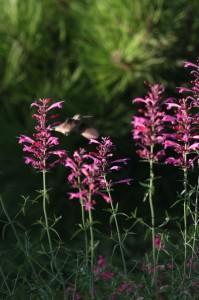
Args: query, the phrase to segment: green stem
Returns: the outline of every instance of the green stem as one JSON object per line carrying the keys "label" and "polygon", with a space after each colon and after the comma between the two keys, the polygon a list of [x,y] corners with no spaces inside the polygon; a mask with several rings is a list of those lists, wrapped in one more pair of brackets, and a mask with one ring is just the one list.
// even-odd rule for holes
{"label": "green stem", "polygon": [[156,261],[155,244],[155,217],[153,199],[154,181],[153,163],[153,144],[150,149],[151,157],[149,161],[150,169],[149,187],[149,201],[151,216],[151,224],[152,242],[152,249],[153,263],[154,273],[152,280],[152,285],[156,276]]}
{"label": "green stem", "polygon": [[189,275],[189,279],[191,276],[193,260],[195,253],[196,237],[197,230],[198,224],[198,203],[199,187],[199,176],[198,179],[196,190],[195,204],[194,215],[194,232],[193,236],[192,253],[190,266]]}
{"label": "green stem", "polygon": [[50,234],[49,229],[48,219],[47,215],[46,206],[47,195],[46,182],[46,171],[44,170],[42,171],[43,185],[43,210],[45,222],[45,227],[47,234],[48,241],[49,245],[50,252],[52,256],[52,257],[54,261],[53,250],[52,243]]}
{"label": "green stem", "polygon": [[48,241],[49,245],[50,253],[52,261],[52,268],[56,268],[55,269],[58,273],[59,279],[60,277],[60,283],[61,281],[63,288],[64,298],[65,300],[65,286],[62,274],[61,273],[58,266],[57,265],[56,259],[54,255],[52,243],[50,233],[48,220],[46,206],[47,195],[46,180],[46,171],[44,170],[42,171],[43,185],[43,210],[45,222],[45,227],[47,234]]}
{"label": "green stem", "polygon": [[16,239],[18,244],[24,253],[22,244],[19,238],[16,230],[10,217],[9,214],[8,214],[6,209],[4,205],[3,199],[0,197],[0,200],[3,211],[5,214],[9,222],[9,224],[10,224]]}
{"label": "green stem", "polygon": [[184,178],[183,182],[184,188],[184,195],[183,210],[184,226],[184,278],[185,280],[186,272],[187,255],[187,204],[187,186],[188,182],[187,175],[187,168],[184,168],[183,170]]}
{"label": "green stem", "polygon": [[[87,267],[88,261],[88,241],[87,232],[85,218],[85,214],[83,202],[82,197],[80,197],[81,210],[82,222],[83,227],[84,231],[85,247],[86,264]],[[79,176],[78,179],[78,183],[79,189],[79,193],[81,193],[80,180]]]}
{"label": "green stem", "polygon": [[118,223],[117,218],[115,211],[115,208],[114,208],[112,199],[109,186],[107,180],[106,181],[106,177],[104,174],[105,185],[106,183],[106,188],[110,201],[112,213],[112,215],[114,219],[117,233],[119,246],[120,248],[121,257],[123,266],[123,271],[126,278],[127,276],[127,271],[125,257],[124,258],[123,243],[121,237],[121,236]]}
{"label": "green stem", "polygon": [[94,242],[93,225],[92,212],[90,208],[89,210],[89,223],[90,227],[89,225],[90,231],[90,249],[91,253],[90,268],[90,281],[91,295],[91,299],[94,299],[94,294],[93,296],[94,289],[93,278],[93,274],[94,258]]}
{"label": "green stem", "polygon": [[7,218],[11,227],[18,244],[21,250],[27,258],[30,263],[30,265],[35,276],[37,276],[37,274],[31,260],[32,260],[32,256],[31,258],[29,255],[28,256],[24,250],[23,245],[21,242],[14,225],[13,222],[10,217],[5,206],[4,205],[3,199],[0,196],[0,200],[3,212],[5,213],[5,215]]}

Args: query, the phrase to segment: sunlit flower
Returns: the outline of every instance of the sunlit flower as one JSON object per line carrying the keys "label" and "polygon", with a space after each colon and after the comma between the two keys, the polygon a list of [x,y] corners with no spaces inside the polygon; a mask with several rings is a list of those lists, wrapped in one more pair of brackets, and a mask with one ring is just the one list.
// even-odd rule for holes
{"label": "sunlit flower", "polygon": [[51,99],[47,98],[48,99],[40,99],[37,101],[32,103],[31,107],[35,107],[36,113],[32,115],[32,118],[36,119],[35,133],[30,137],[22,134],[19,138],[19,143],[23,145],[23,151],[28,154],[25,157],[25,163],[30,165],[34,168],[40,171],[46,171],[50,169],[60,162],[64,158],[67,156],[65,150],[61,150],[57,149],[59,142],[58,138],[52,135],[51,125],[49,123],[50,117],[49,112],[53,109],[62,107],[63,101],[57,102],[51,104]]}

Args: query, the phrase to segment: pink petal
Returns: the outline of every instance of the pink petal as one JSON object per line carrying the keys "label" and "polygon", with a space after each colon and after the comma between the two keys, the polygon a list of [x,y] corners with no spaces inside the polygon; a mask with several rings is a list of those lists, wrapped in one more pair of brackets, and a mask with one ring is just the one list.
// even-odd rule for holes
{"label": "pink petal", "polygon": [[166,103],[167,107],[167,109],[170,109],[174,107],[176,108],[180,108],[181,106],[179,104],[173,103]]}
{"label": "pink petal", "polygon": [[67,193],[69,194],[69,198],[70,200],[75,199],[81,199],[82,195],[82,193],[78,192],[69,192],[71,193]]}
{"label": "pink petal", "polygon": [[146,100],[143,98],[138,98],[140,97],[134,99],[133,98],[132,103],[146,103]]}
{"label": "pink petal", "polygon": [[36,149],[34,147],[30,146],[24,145],[23,150],[25,152],[35,153],[36,151]]}
{"label": "pink petal", "polygon": [[84,206],[86,211],[91,211],[89,210],[93,209],[93,205],[95,202],[94,203],[90,201],[86,201]]}
{"label": "pink petal", "polygon": [[37,163],[35,162],[37,161],[32,158],[28,157],[24,157],[25,163],[26,164],[32,164]]}
{"label": "pink petal", "polygon": [[181,150],[182,146],[181,148],[181,145],[176,142],[167,140],[164,142],[164,145],[165,149],[169,147],[172,147],[176,149]]}
{"label": "pink petal", "polygon": [[165,162],[169,164],[171,164],[175,166],[182,166],[182,161],[179,157],[179,159],[172,158],[174,157],[171,157],[167,158]]}
{"label": "pink petal", "polygon": [[54,108],[62,108],[64,101],[58,101],[60,102],[56,102],[52,104],[52,105],[48,107],[47,111],[48,111]]}
{"label": "pink petal", "polygon": [[185,69],[187,67],[192,67],[198,69],[199,67],[199,66],[191,62],[186,61],[184,64]]}
{"label": "pink petal", "polygon": [[104,199],[106,203],[110,203],[111,200],[110,197],[101,192],[98,192],[99,195]]}
{"label": "pink petal", "polygon": [[100,144],[100,142],[94,139],[90,139],[89,142],[89,144]]}
{"label": "pink petal", "polygon": [[189,148],[189,150],[199,150],[199,143],[196,143],[192,144]]}
{"label": "pink petal", "polygon": [[66,155],[67,155],[65,150],[55,150],[53,151],[49,151],[49,154],[53,154],[56,155],[61,158],[66,157]]}
{"label": "pink petal", "polygon": [[75,162],[70,158],[68,157],[66,160],[65,166],[70,168],[74,171],[78,170],[77,169],[77,166]]}
{"label": "pink petal", "polygon": [[119,166],[114,166],[109,169],[111,170],[116,170],[117,171],[121,169],[121,167]]}
{"label": "pink petal", "polygon": [[37,102],[33,102],[30,106],[31,108],[35,106],[35,107],[39,107],[40,106]]}
{"label": "pink petal", "polygon": [[19,143],[21,144],[22,143],[27,143],[25,142],[32,144],[34,143],[34,140],[31,138],[27,136],[23,135],[21,135],[19,139]]}
{"label": "pink petal", "polygon": [[165,115],[162,120],[165,122],[171,122],[173,125],[176,121],[176,118],[172,116],[166,115]]}
{"label": "pink petal", "polygon": [[179,93],[188,92],[194,92],[190,89],[185,87],[179,87],[178,89]]}
{"label": "pink petal", "polygon": [[130,185],[132,183],[133,179],[127,178],[128,179],[123,179],[116,181],[113,183],[114,185],[119,184],[125,184]]}
{"label": "pink petal", "polygon": [[59,143],[59,139],[56,137],[51,136],[51,137],[48,138],[47,143],[47,144],[54,145],[58,145]]}

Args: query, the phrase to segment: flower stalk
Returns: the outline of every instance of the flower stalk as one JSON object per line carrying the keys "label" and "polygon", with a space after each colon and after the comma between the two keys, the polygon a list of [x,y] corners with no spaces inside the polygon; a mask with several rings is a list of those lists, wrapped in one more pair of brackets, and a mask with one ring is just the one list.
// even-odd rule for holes
{"label": "flower stalk", "polygon": [[[150,170],[149,187],[149,201],[151,216],[151,230],[152,248],[153,265],[154,271],[153,275],[153,280],[152,280],[153,282],[156,275],[156,260],[155,235],[155,216],[153,200],[154,182],[153,161],[153,159],[150,159],[149,162]],[[151,155],[153,155],[153,145],[151,145]]]}
{"label": "flower stalk", "polygon": [[118,240],[120,251],[123,267],[123,271],[126,278],[127,276],[127,270],[125,258],[123,248],[123,240],[122,242],[119,226],[118,224],[116,212],[114,207],[113,202],[110,191],[109,185],[107,181],[105,174],[104,176],[104,181],[106,186],[106,190],[110,200],[110,204],[112,212],[112,216],[113,216],[116,228],[118,239]]}
{"label": "flower stalk", "polygon": [[77,178],[78,185],[78,189],[80,197],[79,197],[81,208],[81,212],[82,224],[84,233],[85,247],[85,254],[86,268],[88,264],[88,243],[87,230],[86,226],[85,213],[83,200],[81,194],[82,196],[81,184],[81,180],[79,175]]}
{"label": "flower stalk", "polygon": [[48,220],[46,206],[47,195],[46,182],[46,172],[44,169],[42,172],[42,173],[43,191],[42,189],[43,199],[43,209],[45,224],[45,228],[47,235],[49,247],[51,255],[53,259],[54,262],[54,260],[53,249],[51,237],[50,233]]}
{"label": "flower stalk", "polygon": [[90,238],[90,285],[91,299],[94,299],[94,281],[93,277],[94,261],[94,241],[93,224],[92,212],[90,209],[88,212],[89,218],[89,222]]}
{"label": "flower stalk", "polygon": [[133,129],[133,137],[135,141],[138,148],[137,153],[140,157],[148,162],[149,166],[149,174],[148,197],[150,210],[151,220],[150,228],[151,230],[152,252],[152,259],[153,267],[154,271],[152,279],[152,286],[156,280],[156,258],[155,235],[155,213],[153,200],[154,188],[154,164],[164,158],[166,152],[162,148],[165,139],[164,134],[164,121],[165,113],[162,108],[162,95],[164,91],[164,87],[158,83],[153,85],[149,85],[149,91],[144,98],[135,98],[132,103],[138,103],[143,106],[139,110],[139,115],[134,116],[132,121]]}

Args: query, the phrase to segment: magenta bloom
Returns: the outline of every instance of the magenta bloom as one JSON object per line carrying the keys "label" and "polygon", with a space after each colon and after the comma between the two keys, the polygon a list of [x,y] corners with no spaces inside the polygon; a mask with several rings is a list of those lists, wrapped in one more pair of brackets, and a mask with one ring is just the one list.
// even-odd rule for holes
{"label": "magenta bloom", "polygon": [[51,126],[49,123],[50,116],[49,113],[52,109],[57,108],[61,108],[64,101],[56,102],[51,105],[51,99],[47,98],[48,99],[40,99],[37,101],[32,103],[31,107],[36,107],[36,113],[32,115],[32,118],[36,119],[35,133],[30,137],[22,134],[19,138],[19,143],[23,145],[23,151],[28,154],[25,157],[25,163],[30,165],[34,168],[40,171],[47,171],[53,167],[63,159],[66,155],[65,150],[59,150],[55,147],[59,145],[59,138],[52,136]]}
{"label": "magenta bloom", "polygon": [[165,138],[164,145],[165,149],[169,148],[173,150],[174,154],[166,159],[166,163],[181,167],[184,169],[191,167],[193,167],[195,158],[196,156],[194,152],[199,149],[198,136],[196,132],[196,122],[195,118],[192,114],[192,105],[187,98],[178,99],[178,103],[172,102],[167,102],[167,110],[174,110],[170,117],[168,114],[165,118],[165,120],[167,123],[167,133],[165,133]]}
{"label": "magenta bloom", "polygon": [[101,191],[100,181],[98,180],[99,176],[99,168],[91,158],[89,154],[83,149],[79,149],[79,151],[75,151],[72,158],[68,157],[66,159],[65,165],[69,170],[68,180],[71,185],[75,191],[69,193],[70,199],[81,199],[83,203],[85,210],[89,211],[93,208],[96,203],[96,198],[100,197],[109,203],[109,200],[105,193]]}
{"label": "magenta bloom", "polygon": [[163,120],[167,123],[167,131],[165,135],[165,143],[164,141],[165,149],[169,148],[173,150],[174,154],[166,159],[166,163],[172,164],[180,167],[184,169],[188,168],[193,167],[197,157],[196,151],[199,151],[199,136],[198,132],[199,126],[199,114],[195,110],[199,105],[199,65],[192,64],[187,62],[184,66],[195,68],[191,73],[196,78],[190,83],[192,84],[191,88],[179,88],[179,93],[185,93],[185,96],[179,99],[173,100],[169,99],[166,103],[168,113]]}
{"label": "magenta bloom", "polygon": [[191,87],[189,88],[181,87],[179,88],[179,92],[182,93],[186,92],[191,95],[188,96],[188,97],[191,101],[192,103],[193,101],[193,106],[199,107],[199,59],[198,59],[196,64],[189,62],[185,62],[184,67],[187,68],[187,67],[192,69],[190,73],[193,78],[193,80],[191,80]]}
{"label": "magenta bloom", "polygon": [[[112,186],[113,182],[110,180],[106,181],[104,177],[112,172],[121,169],[120,164],[126,162],[126,160],[113,160],[113,145],[110,138],[106,137],[99,141],[92,140],[91,143],[95,143],[97,146],[95,151],[87,153],[84,149],[80,149],[74,152],[72,157],[67,157],[65,165],[69,170],[68,180],[71,185],[75,191],[70,193],[69,192],[70,199],[81,199],[83,203],[85,210],[89,210],[93,208],[99,198],[103,199],[106,203],[110,203],[111,200],[109,196],[106,191],[107,187],[106,184],[108,184],[108,187]],[[123,180],[115,182],[114,183],[129,183],[131,179],[123,179]]]}
{"label": "magenta bloom", "polygon": [[159,161],[165,154],[164,150],[160,146],[164,143],[163,126],[163,118],[165,114],[162,109],[162,95],[164,91],[164,87],[159,84],[149,85],[149,91],[147,95],[143,98],[135,98],[132,103],[137,103],[143,105],[138,111],[139,115],[133,117],[132,121],[133,131],[133,137],[135,141],[138,148],[137,152],[140,157],[147,160]]}
{"label": "magenta bloom", "polygon": [[123,183],[130,184],[132,181],[132,179],[124,179],[117,181],[108,180],[107,176],[113,172],[117,172],[123,167],[121,166],[127,164],[128,159],[124,158],[125,159],[114,159],[114,148],[115,148],[110,138],[108,137],[103,137],[102,136],[101,141],[97,140],[90,140],[91,145],[92,143],[96,144],[96,150],[90,153],[89,155],[94,162],[98,167],[100,176],[99,175],[99,180],[102,187],[102,188],[106,188],[105,181],[105,175],[106,177],[106,182],[108,182],[109,186],[109,188],[114,185],[119,183]]}

